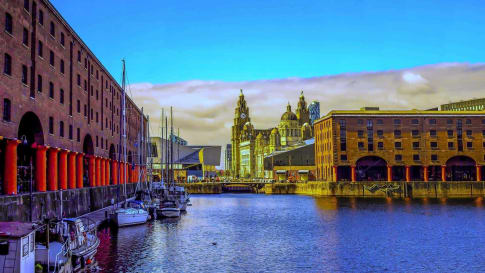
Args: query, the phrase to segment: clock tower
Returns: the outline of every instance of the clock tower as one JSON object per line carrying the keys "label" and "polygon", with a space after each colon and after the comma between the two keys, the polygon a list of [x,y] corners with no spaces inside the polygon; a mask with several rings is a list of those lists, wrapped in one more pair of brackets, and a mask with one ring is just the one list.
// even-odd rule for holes
{"label": "clock tower", "polygon": [[234,124],[232,127],[231,143],[232,145],[232,161],[231,172],[233,177],[237,177],[239,173],[240,165],[240,152],[239,145],[240,141],[241,133],[245,124],[250,121],[249,113],[249,109],[247,106],[242,89],[241,88],[237,106],[235,109]]}

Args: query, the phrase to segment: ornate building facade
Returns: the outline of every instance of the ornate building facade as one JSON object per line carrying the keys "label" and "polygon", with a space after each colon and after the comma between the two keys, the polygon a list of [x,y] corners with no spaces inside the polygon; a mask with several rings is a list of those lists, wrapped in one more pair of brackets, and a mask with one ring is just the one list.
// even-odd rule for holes
{"label": "ornate building facade", "polygon": [[270,155],[276,151],[289,150],[300,145],[303,141],[313,137],[313,130],[310,124],[309,110],[302,91],[297,106],[296,113],[292,112],[290,103],[287,106],[286,111],[282,115],[279,124],[273,128],[265,129],[255,129],[250,119],[249,110],[245,100],[244,95],[241,90],[235,111],[234,124],[232,127],[231,142],[232,152],[232,176],[242,178],[272,178],[272,172],[264,170],[264,158]]}

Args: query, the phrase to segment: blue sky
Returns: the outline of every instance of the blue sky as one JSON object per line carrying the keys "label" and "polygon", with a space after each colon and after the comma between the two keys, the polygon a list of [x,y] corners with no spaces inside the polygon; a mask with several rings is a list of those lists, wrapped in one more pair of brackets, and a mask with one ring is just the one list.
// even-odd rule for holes
{"label": "blue sky", "polygon": [[126,58],[130,83],[148,82],[153,83],[166,83],[193,80],[246,81],[265,79],[323,76],[344,73],[398,69],[445,62],[458,62],[485,63],[484,47],[485,43],[485,1],[427,1],[423,0],[383,1],[361,0],[357,1],[333,0],[328,1],[248,0],[241,1],[217,0],[196,1],[184,0],[145,0],[141,1],[123,0],[50,0],[116,78],[120,78],[120,58]]}

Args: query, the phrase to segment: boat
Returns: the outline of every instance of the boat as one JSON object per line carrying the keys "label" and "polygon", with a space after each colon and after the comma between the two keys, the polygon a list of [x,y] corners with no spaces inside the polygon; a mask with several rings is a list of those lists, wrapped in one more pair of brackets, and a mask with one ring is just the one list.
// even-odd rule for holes
{"label": "boat", "polygon": [[146,223],[149,218],[149,214],[146,209],[142,201],[132,200],[134,201],[128,201],[125,208],[121,208],[117,209],[111,214],[111,218],[115,223],[118,227],[142,224]]}
{"label": "boat", "polygon": [[178,201],[180,210],[182,211],[186,211],[187,206],[190,200],[190,199],[187,193],[184,188],[185,187],[176,186],[173,192],[173,194],[174,198]]}
{"label": "boat", "polygon": [[50,235],[50,224],[40,224],[20,222],[0,222],[0,255],[3,262],[0,265],[0,272],[51,272],[68,273],[73,272],[71,261],[71,253],[69,249],[69,240],[65,240],[62,236],[56,236],[56,233]]}
{"label": "boat", "polygon": [[91,266],[93,263],[95,254],[97,253],[97,249],[100,243],[96,233],[96,224],[88,218],[84,217],[80,217],[78,218],[65,218],[58,223],[59,229],[59,234],[60,234],[69,239],[69,248],[72,254],[72,265],[75,271]]}
{"label": "boat", "polygon": [[180,207],[177,201],[165,200],[167,201],[162,202],[156,212],[157,213],[157,217],[167,217],[169,218],[180,217],[181,213]]}

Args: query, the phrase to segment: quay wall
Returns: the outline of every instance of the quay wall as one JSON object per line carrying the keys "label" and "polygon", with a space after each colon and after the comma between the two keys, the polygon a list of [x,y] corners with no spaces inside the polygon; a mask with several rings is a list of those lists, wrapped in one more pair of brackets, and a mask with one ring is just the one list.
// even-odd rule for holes
{"label": "quay wall", "polygon": [[[34,192],[32,195],[32,210],[31,207],[31,199],[30,194],[12,195],[8,195],[0,196],[0,221],[16,221],[27,222],[31,221],[31,214],[33,222],[47,218],[56,218],[61,216],[61,191],[49,191],[47,192]],[[62,191],[62,213],[64,217],[77,217],[90,212],[101,209],[110,205],[114,202],[118,201],[118,185],[110,185],[112,186],[93,187],[77,189],[71,189]],[[126,184],[127,195],[132,197],[135,193],[136,183]],[[119,201],[125,200],[122,186],[119,189]]]}
{"label": "quay wall", "polygon": [[[276,194],[298,194],[318,196],[349,197],[376,198],[470,198],[485,197],[485,182],[426,182],[422,181],[406,182],[328,182],[316,181],[318,182],[294,183],[268,183],[262,189],[254,190],[255,193]],[[190,194],[218,194],[224,192],[223,187],[220,183],[189,183],[187,184],[182,184]]]}

